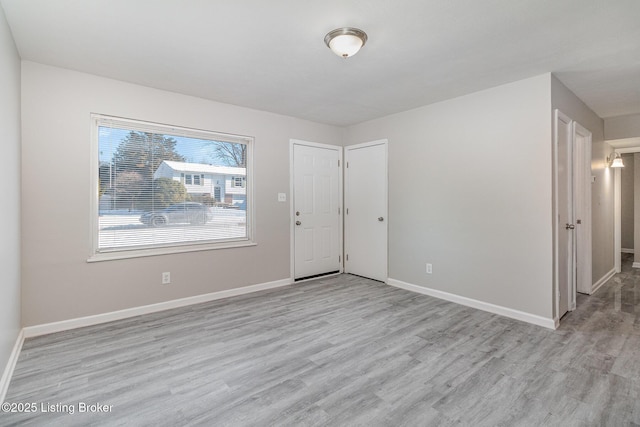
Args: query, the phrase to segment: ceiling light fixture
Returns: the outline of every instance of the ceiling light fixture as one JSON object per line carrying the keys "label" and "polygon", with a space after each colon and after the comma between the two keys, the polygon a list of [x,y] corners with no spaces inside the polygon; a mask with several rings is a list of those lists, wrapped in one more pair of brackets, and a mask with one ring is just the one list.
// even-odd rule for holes
{"label": "ceiling light fixture", "polygon": [[350,27],[345,27],[336,29],[330,32],[325,36],[324,40],[327,46],[337,55],[346,58],[355,55],[365,44],[368,38],[365,32],[359,29]]}
{"label": "ceiling light fixture", "polygon": [[614,152],[612,156],[608,156],[607,159],[607,164],[612,168],[620,168],[624,167],[623,161],[620,154],[618,152]]}

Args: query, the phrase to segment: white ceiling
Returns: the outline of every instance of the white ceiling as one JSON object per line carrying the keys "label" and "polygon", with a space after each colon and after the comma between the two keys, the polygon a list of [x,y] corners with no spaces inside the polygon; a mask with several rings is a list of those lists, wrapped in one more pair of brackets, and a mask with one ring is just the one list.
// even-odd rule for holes
{"label": "white ceiling", "polygon": [[[336,125],[348,125],[551,71],[602,118],[640,113],[640,0],[631,0],[155,0],[1,0],[21,58],[185,94]],[[341,26],[355,26],[367,32],[370,40],[360,53],[349,59],[340,59],[323,44],[324,34]]]}

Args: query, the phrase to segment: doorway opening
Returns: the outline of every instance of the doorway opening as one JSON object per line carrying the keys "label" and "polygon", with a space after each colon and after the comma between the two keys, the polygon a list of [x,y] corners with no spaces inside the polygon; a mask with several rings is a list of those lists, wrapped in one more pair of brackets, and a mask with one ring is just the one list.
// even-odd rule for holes
{"label": "doorway opening", "polygon": [[[619,168],[614,168],[614,265],[614,271],[619,274],[622,270],[622,254],[625,252],[629,253],[633,251],[632,255],[633,259],[633,267],[640,268],[640,247],[636,250],[635,246],[636,223],[635,219],[631,219],[632,236],[623,238],[623,197],[625,197],[627,205],[631,212],[634,217],[638,214],[635,212],[640,210],[635,208],[635,192],[640,190],[640,183],[636,187],[635,180],[635,169],[640,167],[640,138],[627,138],[625,139],[613,140],[605,141],[616,150],[615,151],[623,156],[623,162],[625,165],[625,174],[631,173],[632,176],[628,176],[631,180],[633,185],[632,192],[628,195],[623,194],[623,171]],[[628,166],[634,166],[629,169]]]}

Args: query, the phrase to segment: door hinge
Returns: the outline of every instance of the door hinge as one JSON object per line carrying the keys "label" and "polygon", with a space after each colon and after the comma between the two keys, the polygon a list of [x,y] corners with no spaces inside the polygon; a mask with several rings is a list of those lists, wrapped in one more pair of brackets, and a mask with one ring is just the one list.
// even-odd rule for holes
{"label": "door hinge", "polygon": [[346,212],[347,216],[349,214],[349,210],[347,207]]}
{"label": "door hinge", "polygon": [[349,257],[347,253],[345,256],[345,260],[348,261],[349,259]]}
{"label": "door hinge", "polygon": [[338,167],[340,167],[340,160],[338,160]]}
{"label": "door hinge", "polygon": [[341,256],[339,256],[339,263],[341,263]]}
{"label": "door hinge", "polygon": [[338,209],[338,215],[340,215],[341,211],[340,206]]}
{"label": "door hinge", "polygon": [[349,168],[349,162],[346,162],[346,168]]}

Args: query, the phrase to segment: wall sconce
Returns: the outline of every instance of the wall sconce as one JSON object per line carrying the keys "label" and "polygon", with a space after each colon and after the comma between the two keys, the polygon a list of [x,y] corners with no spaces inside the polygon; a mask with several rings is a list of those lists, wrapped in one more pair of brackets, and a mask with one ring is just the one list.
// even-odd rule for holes
{"label": "wall sconce", "polygon": [[350,27],[345,27],[336,29],[330,32],[325,36],[324,40],[327,46],[337,55],[346,58],[355,55],[365,44],[368,38],[365,32],[359,29]]}
{"label": "wall sconce", "polygon": [[612,156],[608,156],[607,159],[607,165],[612,168],[620,168],[624,167],[623,161],[620,154],[618,152],[614,152]]}

